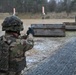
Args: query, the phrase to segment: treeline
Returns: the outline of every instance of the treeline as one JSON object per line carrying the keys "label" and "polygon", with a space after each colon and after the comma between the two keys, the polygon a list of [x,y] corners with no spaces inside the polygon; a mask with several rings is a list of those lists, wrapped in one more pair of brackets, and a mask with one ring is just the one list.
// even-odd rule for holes
{"label": "treeline", "polygon": [[4,12],[2,13],[6,12],[10,12],[8,13],[12,12],[12,9],[15,8],[16,8],[16,10],[18,13],[22,13],[20,12],[24,13],[28,12],[37,13],[39,12],[40,14],[42,11],[42,6],[46,7],[45,8],[45,12],[46,11],[45,13],[49,12],[60,12],[67,11],[65,12],[69,13],[73,11],[76,11],[76,0],[59,0],[61,1],[53,0],[49,0],[49,3],[48,0],[0,0],[0,12]]}

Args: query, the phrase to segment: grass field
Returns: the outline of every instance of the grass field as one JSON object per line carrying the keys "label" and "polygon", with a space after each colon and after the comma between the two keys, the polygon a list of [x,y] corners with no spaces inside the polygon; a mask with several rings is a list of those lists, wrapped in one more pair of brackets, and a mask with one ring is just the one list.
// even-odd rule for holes
{"label": "grass field", "polygon": [[[49,13],[48,11],[46,15],[45,13],[45,19],[74,19],[76,15],[76,12],[73,12],[69,13],[69,14],[68,16],[66,12],[57,13],[53,12]],[[42,19],[42,15],[43,17],[42,13],[16,13],[16,15],[20,17],[22,19]],[[12,15],[12,13],[0,13],[0,19],[3,19],[8,16]]]}
{"label": "grass field", "polygon": [[[44,15],[45,19],[74,19],[76,15],[76,12],[69,13],[69,14],[68,16],[66,12],[63,12],[59,13],[53,12],[49,13],[49,11],[46,15],[45,13],[45,17]],[[18,14],[19,17],[25,19],[42,19],[42,13],[34,13],[36,14],[30,13],[21,13],[23,14]]]}

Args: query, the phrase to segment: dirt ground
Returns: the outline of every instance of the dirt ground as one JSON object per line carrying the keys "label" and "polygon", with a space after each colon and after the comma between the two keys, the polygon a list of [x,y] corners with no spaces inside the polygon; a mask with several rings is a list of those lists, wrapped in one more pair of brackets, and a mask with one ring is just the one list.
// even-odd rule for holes
{"label": "dirt ground", "polygon": [[[40,62],[48,57],[53,54],[56,53],[57,49],[62,46],[63,46],[63,44],[67,43],[69,41],[75,36],[76,36],[76,32],[66,32],[66,37],[34,37],[34,43],[35,41],[34,48],[33,49],[28,51],[25,53],[27,60],[27,68],[25,68],[25,72],[26,71],[31,68],[35,66],[37,66],[38,62],[39,64]],[[35,19],[37,20],[33,19],[22,19],[24,26],[24,31],[21,32],[22,35],[25,34],[28,28],[31,24],[62,24],[64,22],[73,22],[76,20],[72,19],[42,19],[44,20],[40,19]],[[0,36],[4,34],[5,33],[1,31],[1,25],[0,27]],[[0,20],[0,24],[1,24],[3,20]]]}
{"label": "dirt ground", "polygon": [[[22,19],[24,27],[24,31],[21,32],[23,35],[27,30],[29,26],[30,28],[31,24],[62,24],[64,22],[75,22],[75,20],[73,19]],[[1,24],[3,21],[3,19],[0,19],[0,24],[1,26]],[[0,27],[0,31],[1,31],[1,27]]]}

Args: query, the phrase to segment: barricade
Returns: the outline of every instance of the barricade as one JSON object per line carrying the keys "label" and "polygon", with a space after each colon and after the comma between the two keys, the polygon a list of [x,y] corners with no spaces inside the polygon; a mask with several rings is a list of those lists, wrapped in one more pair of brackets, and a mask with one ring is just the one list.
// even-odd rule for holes
{"label": "barricade", "polygon": [[61,24],[31,24],[31,28],[32,28],[34,32],[34,36],[43,37],[51,37],[49,36],[56,37],[64,37],[65,35],[65,25]]}
{"label": "barricade", "polygon": [[64,22],[63,24],[65,25],[65,29],[68,31],[75,31],[76,29],[76,22]]}

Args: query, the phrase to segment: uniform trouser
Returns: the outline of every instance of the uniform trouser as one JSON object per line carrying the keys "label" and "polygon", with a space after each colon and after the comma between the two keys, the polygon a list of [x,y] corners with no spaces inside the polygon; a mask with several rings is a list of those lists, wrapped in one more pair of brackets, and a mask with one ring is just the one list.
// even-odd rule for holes
{"label": "uniform trouser", "polygon": [[6,71],[5,72],[1,71],[0,70],[0,75],[21,75],[21,71],[26,67],[26,59],[24,58],[20,61],[18,61],[14,60],[10,61],[9,65],[9,69]]}

